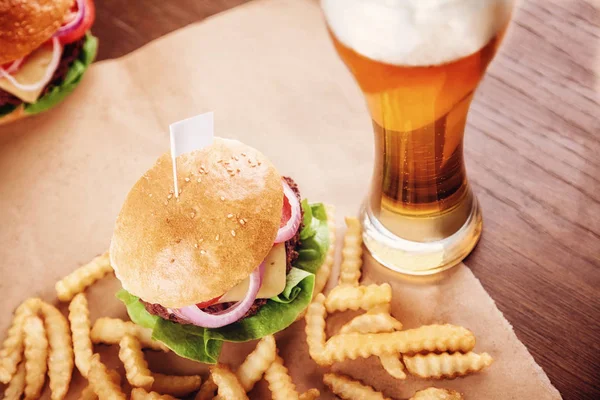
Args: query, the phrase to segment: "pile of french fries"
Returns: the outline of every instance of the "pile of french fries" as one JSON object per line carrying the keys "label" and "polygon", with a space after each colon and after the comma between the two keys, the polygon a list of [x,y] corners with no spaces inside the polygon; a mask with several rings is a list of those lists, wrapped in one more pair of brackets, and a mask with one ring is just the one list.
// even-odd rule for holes
{"label": "pile of french fries", "polygon": [[[127,398],[120,374],[105,366],[93,346],[100,343],[119,346],[119,357],[125,368],[125,378],[131,387],[130,398],[136,400],[159,400],[195,396],[194,400],[244,400],[257,382],[264,377],[275,400],[316,400],[320,394],[316,388],[299,394],[278,352],[275,340],[271,335],[261,339],[242,364],[234,370],[222,363],[211,367],[209,378],[203,380],[200,375],[174,376],[151,372],[145,358],[144,349],[168,352],[168,348],[153,339],[151,330],[127,321],[104,317],[97,319],[92,326],[89,315],[88,302],[84,292],[86,288],[112,271],[107,252],[73,272],[55,285],[59,301],[69,302],[68,319],[54,306],[36,298],[27,299],[16,309],[0,354],[0,382],[8,384],[3,395],[6,400],[32,400],[41,397],[47,375],[52,400],[63,400],[68,393],[74,367],[90,382],[78,397],[83,400],[118,400]],[[334,261],[335,227],[333,207],[327,207],[331,245],[324,264],[317,275],[314,298],[306,312],[306,338],[311,358],[319,365],[330,366],[342,360],[377,356],[384,370],[395,379],[406,379],[406,372],[421,378],[451,378],[479,371],[493,363],[488,353],[474,354],[475,337],[468,329],[453,325],[430,325],[404,331],[401,322],[391,315],[392,287],[388,284],[359,285],[362,263],[362,235],[360,223],[354,218],[346,218],[347,230],[345,235],[339,284],[326,296],[321,293],[329,277]],[[341,399],[382,400],[389,399],[371,387],[343,375],[326,373],[322,381]],[[326,338],[326,321],[328,313],[362,310],[366,311],[345,324],[336,335]],[[461,393],[443,389],[429,388],[414,394],[411,400],[463,400]]]}
{"label": "pile of french fries", "polygon": [[[377,356],[383,369],[391,376],[402,381],[407,378],[406,372],[421,378],[452,378],[477,372],[490,365],[494,361],[488,353],[479,354],[472,352],[475,345],[475,338],[472,332],[462,326],[450,325],[428,325],[403,331],[402,323],[391,315],[392,288],[388,283],[365,285],[359,285],[362,265],[362,235],[360,222],[355,218],[346,218],[347,231],[344,237],[339,282],[327,295],[317,294],[306,313],[306,333],[310,356],[318,365],[327,366],[345,360]],[[384,399],[383,394],[368,386],[344,376],[333,374],[326,374],[323,381],[335,393],[344,399]],[[366,310],[341,327],[339,333],[327,339],[326,332],[326,318],[329,313],[348,311]],[[462,399],[461,394],[440,389],[431,388],[415,394],[414,399]]]}

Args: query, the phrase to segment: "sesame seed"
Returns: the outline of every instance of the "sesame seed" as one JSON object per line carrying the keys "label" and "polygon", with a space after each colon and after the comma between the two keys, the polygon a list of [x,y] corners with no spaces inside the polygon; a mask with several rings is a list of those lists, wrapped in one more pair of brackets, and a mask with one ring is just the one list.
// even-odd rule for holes
{"label": "sesame seed", "polygon": [[221,201],[224,201],[226,199],[224,198],[226,197],[222,196],[220,197]]}
{"label": "sesame seed", "polygon": [[239,158],[236,156],[234,156],[235,161],[239,161]]}
{"label": "sesame seed", "polygon": [[150,192],[149,197],[152,197],[154,195],[151,193]]}
{"label": "sesame seed", "polygon": [[241,170],[239,168],[235,171],[238,173],[240,173]]}
{"label": "sesame seed", "polygon": [[233,216],[233,214],[229,214],[228,213],[227,218],[232,218]]}
{"label": "sesame seed", "polygon": [[224,160],[220,159],[216,162],[218,163],[222,163],[223,161]]}
{"label": "sesame seed", "polygon": [[167,199],[171,199],[173,196],[174,195],[170,194],[167,196]]}
{"label": "sesame seed", "polygon": [[246,154],[245,153],[241,153],[242,156],[245,157],[246,157]]}
{"label": "sesame seed", "polygon": [[191,212],[190,215],[190,217],[192,220],[195,216],[196,215],[195,212]]}
{"label": "sesame seed", "polygon": [[204,250],[200,250],[201,255],[202,254],[206,254],[206,251]]}
{"label": "sesame seed", "polygon": [[234,170],[230,167],[229,167],[225,169],[229,172],[232,172]]}
{"label": "sesame seed", "polygon": [[199,177],[197,180],[198,184],[199,183],[201,182],[201,178]]}
{"label": "sesame seed", "polygon": [[197,244],[196,242],[194,245],[195,248],[198,248],[199,246],[198,242]]}
{"label": "sesame seed", "polygon": [[231,230],[231,234],[234,238],[236,235],[236,234],[235,230]]}
{"label": "sesame seed", "polygon": [[215,238],[216,241],[218,241],[220,237],[218,233]]}
{"label": "sesame seed", "polygon": [[187,176],[185,179],[185,182],[189,182],[190,180],[189,176],[188,178]]}
{"label": "sesame seed", "polygon": [[252,164],[252,161],[249,159],[246,161],[250,164]]}
{"label": "sesame seed", "polygon": [[259,160],[258,163],[259,167],[261,164],[261,162]]}
{"label": "sesame seed", "polygon": [[205,240],[201,238],[199,241],[199,243],[201,243]]}
{"label": "sesame seed", "polygon": [[173,263],[175,262],[175,259],[171,259],[170,262]]}
{"label": "sesame seed", "polygon": [[181,239],[176,239],[176,241],[174,241],[178,244],[183,240]]}
{"label": "sesame seed", "polygon": [[244,219],[240,219],[239,222],[242,226],[243,225],[245,224],[245,220]]}

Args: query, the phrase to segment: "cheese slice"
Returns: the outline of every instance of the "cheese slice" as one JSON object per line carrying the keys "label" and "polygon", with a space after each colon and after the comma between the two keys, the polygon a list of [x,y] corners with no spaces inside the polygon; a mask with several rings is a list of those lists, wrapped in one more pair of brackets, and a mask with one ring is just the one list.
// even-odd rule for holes
{"label": "cheese slice", "polygon": [[[52,59],[53,50],[51,45],[42,45],[27,57],[25,61],[17,72],[10,74],[21,84],[27,85],[35,83],[44,77],[46,70]],[[43,87],[34,91],[25,91],[15,87],[8,79],[0,78],[0,88],[10,93],[28,103],[35,103],[45,88]]]}
{"label": "cheese slice", "polygon": [[[270,298],[279,294],[283,291],[286,285],[286,252],[284,242],[274,246],[265,259],[265,271],[263,277],[263,282],[256,298]],[[249,277],[229,291],[218,301],[218,303],[239,301],[243,299],[249,287]]]}

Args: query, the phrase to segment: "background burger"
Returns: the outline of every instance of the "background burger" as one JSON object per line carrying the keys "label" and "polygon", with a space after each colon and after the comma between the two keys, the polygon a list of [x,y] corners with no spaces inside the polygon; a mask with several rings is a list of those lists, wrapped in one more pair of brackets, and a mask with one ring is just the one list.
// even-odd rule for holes
{"label": "background burger", "polygon": [[95,57],[97,48],[97,39],[88,32],[94,20],[95,12],[93,0],[0,0],[0,124],[44,111],[59,103],[77,86],[84,73]]}
{"label": "background burger", "polygon": [[289,178],[282,178],[269,160],[256,150],[237,141],[216,138],[212,146],[177,157],[179,196],[174,196],[171,157],[166,153],[139,179],[128,195],[117,219],[110,248],[111,263],[124,288],[117,295],[126,304],[131,320],[153,330],[153,336],[181,356],[207,363],[216,363],[223,341],[238,342],[256,339],[282,330],[294,322],[310,303],[315,282],[315,273],[324,261],[329,244],[326,212],[323,205],[301,202],[297,185]]}

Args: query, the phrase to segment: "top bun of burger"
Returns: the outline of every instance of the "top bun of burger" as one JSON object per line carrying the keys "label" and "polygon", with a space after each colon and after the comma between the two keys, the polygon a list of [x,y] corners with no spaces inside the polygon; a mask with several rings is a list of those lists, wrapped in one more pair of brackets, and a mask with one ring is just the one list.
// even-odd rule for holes
{"label": "top bun of burger", "polygon": [[281,178],[274,166],[258,151],[237,141],[215,138],[213,145],[197,151],[179,156],[177,160],[178,184],[181,191],[177,199],[173,193],[172,163],[168,153],[160,157],[154,166],[141,177],[128,194],[117,220],[110,248],[111,264],[126,290],[145,301],[172,308],[178,308],[206,301],[222,295],[249,276],[260,264],[270,251],[279,228],[283,204],[283,192]]}
{"label": "top bun of burger", "polygon": [[60,28],[64,21],[65,16],[73,4],[73,0],[0,0],[0,64],[13,61],[27,55],[51,38],[54,33]]}

